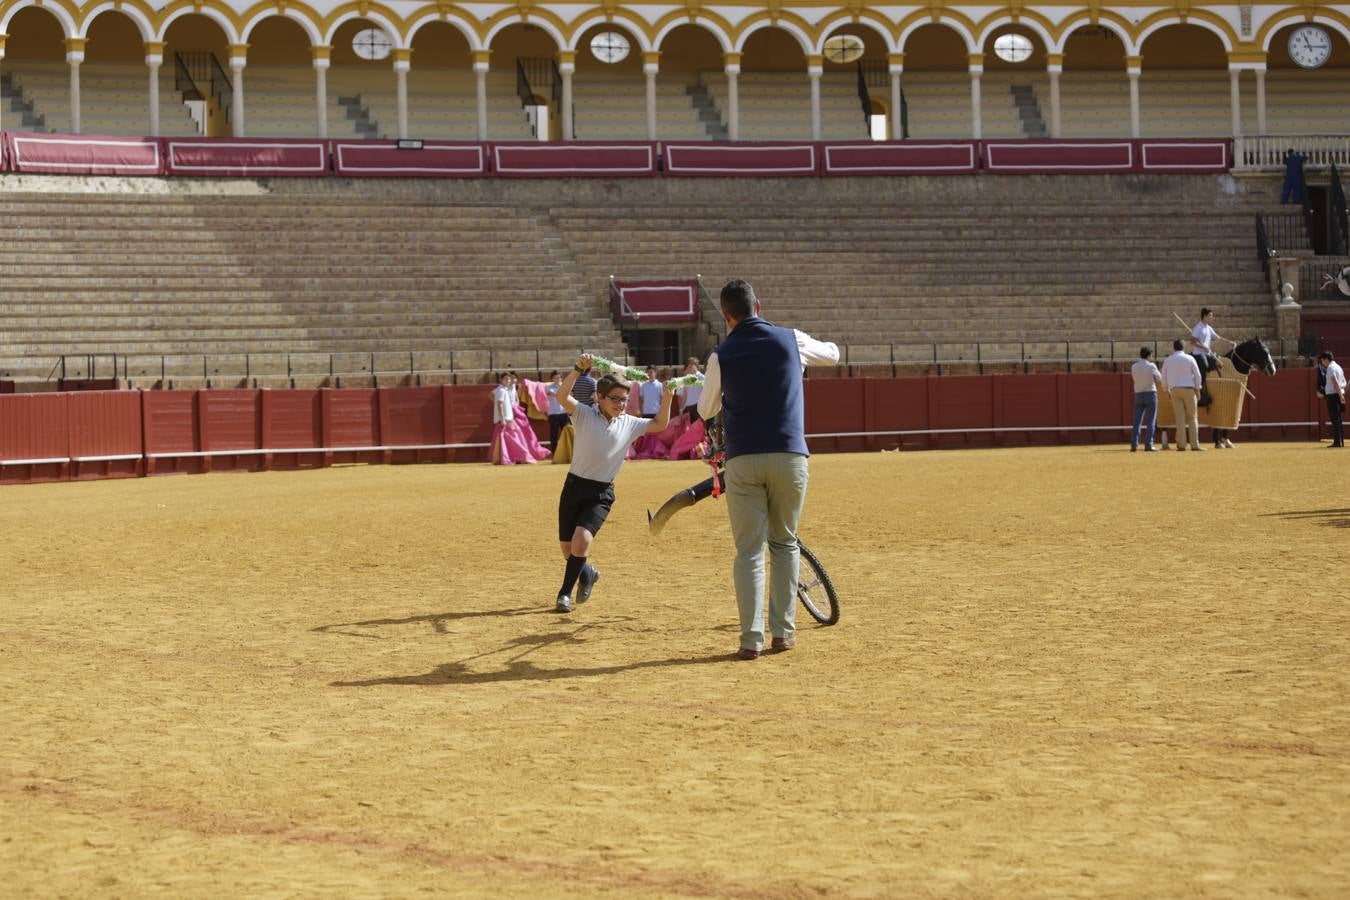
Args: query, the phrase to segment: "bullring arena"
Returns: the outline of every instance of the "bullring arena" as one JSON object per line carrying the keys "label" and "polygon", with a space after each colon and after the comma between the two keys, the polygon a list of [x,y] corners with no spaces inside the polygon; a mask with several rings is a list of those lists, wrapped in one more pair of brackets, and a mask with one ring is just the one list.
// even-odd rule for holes
{"label": "bullring arena", "polygon": [[1346,494],[1327,492],[1319,445],[1271,443],[1220,454],[1131,455],[1121,446],[816,455],[802,532],[840,588],[842,622],[823,629],[799,614],[799,649],[746,664],[730,659],[737,640],[725,510],[709,502],[680,514],[658,541],[647,537],[644,510],[707,472],[701,463],[630,462],[619,477],[617,505],[597,559],[607,578],[572,618],[550,612],[557,567],[547,540],[562,467],[389,466],[6,487],[2,518],[10,540],[5,587],[3,870],[14,896],[1198,896],[1340,896],[1347,874],[1343,848],[1350,779],[1344,558],[1350,547]]}
{"label": "bullring arena", "polygon": [[[878,4],[777,0],[474,3],[368,0],[0,0],[0,710],[0,895],[20,897],[1345,897],[1350,878],[1349,491],[1314,365],[1322,352],[1350,360],[1350,221],[1342,175],[1350,160],[1350,9],[1343,4]],[[840,361],[805,371],[804,422],[812,479],[799,535],[827,568],[842,614],[826,627],[798,609],[796,648],[741,660],[726,501],[705,499],[652,534],[646,513],[710,473],[672,443],[691,422],[680,418],[623,468],[594,560],[606,575],[586,604],[559,615],[556,510],[566,465],[488,465],[505,445],[490,391],[509,374],[524,384],[512,441],[550,440],[541,384],[588,352],[673,377],[726,339],[717,291],[731,277],[753,282],[769,319],[839,345]],[[1147,348],[1160,363],[1204,316],[1213,310],[1218,371],[1200,433],[1210,452],[1129,452],[1134,363]]]}

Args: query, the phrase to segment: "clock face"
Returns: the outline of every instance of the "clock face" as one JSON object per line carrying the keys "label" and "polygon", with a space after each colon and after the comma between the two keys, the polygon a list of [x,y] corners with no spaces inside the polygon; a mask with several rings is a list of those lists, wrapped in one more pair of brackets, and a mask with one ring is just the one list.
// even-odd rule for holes
{"label": "clock face", "polygon": [[606,63],[616,63],[622,60],[628,55],[630,48],[628,40],[621,34],[617,32],[602,32],[593,38],[590,45],[593,55],[599,60]]}
{"label": "clock face", "polygon": [[834,63],[849,63],[861,57],[864,52],[864,45],[862,39],[854,35],[848,34],[830,36],[823,45],[823,55]]}
{"label": "clock face", "polygon": [[1298,65],[1306,69],[1316,69],[1328,61],[1331,51],[1331,42],[1328,33],[1320,27],[1308,25],[1295,29],[1289,37],[1288,48],[1291,59]]}
{"label": "clock face", "polygon": [[353,50],[359,57],[369,60],[379,60],[387,58],[390,54],[392,45],[390,38],[383,30],[376,28],[366,28],[357,33],[353,40]]}

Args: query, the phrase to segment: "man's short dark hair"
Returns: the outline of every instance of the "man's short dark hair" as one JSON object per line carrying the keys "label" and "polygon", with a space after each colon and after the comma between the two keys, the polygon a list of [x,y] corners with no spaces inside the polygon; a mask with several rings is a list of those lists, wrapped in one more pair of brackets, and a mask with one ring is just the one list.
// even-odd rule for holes
{"label": "man's short dark hair", "polygon": [[720,302],[721,310],[733,319],[739,321],[753,315],[756,296],[753,287],[747,282],[741,279],[733,279],[722,288],[720,294]]}
{"label": "man's short dark hair", "polygon": [[1184,346],[1183,341],[1179,339],[1175,339],[1173,343],[1173,348],[1175,351],[1179,351],[1183,350]]}
{"label": "man's short dark hair", "polygon": [[1213,311],[1207,307],[1202,307],[1200,314],[1200,318],[1203,320],[1204,317],[1210,314]]}
{"label": "man's short dark hair", "polygon": [[1140,348],[1140,357],[1143,359],[1147,359],[1151,356],[1152,352],[1151,348],[1146,346]]}
{"label": "man's short dark hair", "polygon": [[1334,354],[1330,350],[1326,350],[1319,353],[1318,359],[1325,360],[1329,362],[1334,360]]}

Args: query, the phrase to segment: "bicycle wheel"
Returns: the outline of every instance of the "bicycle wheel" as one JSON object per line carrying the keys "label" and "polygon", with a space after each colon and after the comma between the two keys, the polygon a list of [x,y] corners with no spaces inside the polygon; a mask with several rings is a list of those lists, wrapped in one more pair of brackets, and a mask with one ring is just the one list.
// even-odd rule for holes
{"label": "bicycle wheel", "polygon": [[838,623],[840,610],[836,591],[825,569],[816,556],[804,545],[799,542],[800,560],[798,596],[808,613],[820,624],[829,626]]}

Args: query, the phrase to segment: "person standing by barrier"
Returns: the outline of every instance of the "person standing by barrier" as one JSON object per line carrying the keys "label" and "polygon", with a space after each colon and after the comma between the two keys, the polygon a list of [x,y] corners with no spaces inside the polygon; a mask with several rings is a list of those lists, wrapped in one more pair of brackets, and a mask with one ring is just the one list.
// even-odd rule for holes
{"label": "person standing by barrier", "polygon": [[720,292],[721,311],[729,332],[709,359],[698,413],[706,420],[722,412],[726,455],[725,496],[736,553],[733,572],[741,632],[738,660],[758,659],[764,647],[765,614],[763,603],[766,542],[771,556],[768,615],[773,650],[781,652],[795,648],[795,614],[799,576],[798,524],[807,489],[809,452],[805,441],[803,370],[806,365],[838,363],[838,345],[815,340],[799,331],[774,326],[760,317],[760,304],[750,283],[738,279],[728,282]]}
{"label": "person standing by barrier", "polygon": [[1144,429],[1146,452],[1154,452],[1154,433],[1156,424],[1158,396],[1157,388],[1162,382],[1162,377],[1157,367],[1149,358],[1152,352],[1150,347],[1141,347],[1139,360],[1134,363],[1131,370],[1134,392],[1133,422],[1131,434],[1131,452],[1136,452],[1140,443],[1141,425]]}
{"label": "person standing by barrier", "polygon": [[659,411],[663,396],[663,387],[657,380],[656,369],[649,365],[646,369],[646,379],[639,387],[640,414],[644,418],[650,419],[655,418]]}
{"label": "person standing by barrier", "polygon": [[1325,366],[1325,386],[1323,390],[1331,426],[1332,436],[1331,448],[1344,448],[1344,432],[1343,417],[1346,401],[1346,377],[1341,366],[1335,361],[1334,354],[1330,351],[1323,351],[1319,356],[1319,363]]}
{"label": "person standing by barrier", "polygon": [[1174,352],[1164,362],[1162,369],[1163,382],[1173,404],[1177,450],[1183,452],[1186,448],[1186,431],[1189,426],[1191,450],[1204,451],[1200,445],[1197,401],[1202,382],[1200,370],[1193,356],[1185,352],[1183,341],[1178,339],[1173,342]]}
{"label": "person standing by barrier", "polygon": [[560,433],[569,423],[569,418],[566,411],[560,402],[559,395],[563,381],[561,373],[555,370],[550,374],[550,384],[544,389],[548,399],[547,415],[550,431],[550,447],[556,449]]}
{"label": "person standing by barrier", "polygon": [[562,553],[567,561],[563,582],[556,596],[555,611],[569,614],[574,608],[572,592],[580,584],[576,602],[583,603],[589,599],[601,572],[587,563],[593,540],[606,519],[615,500],[613,482],[625,460],[629,446],[643,434],[658,434],[668,426],[670,405],[674,392],[665,388],[663,410],[653,421],[625,413],[631,388],[628,382],[616,374],[606,374],[597,382],[595,407],[579,403],[572,393],[574,383],[595,363],[591,354],[582,354],[559,391],[560,401],[572,418],[574,433],[573,455],[559,501],[559,536]]}

